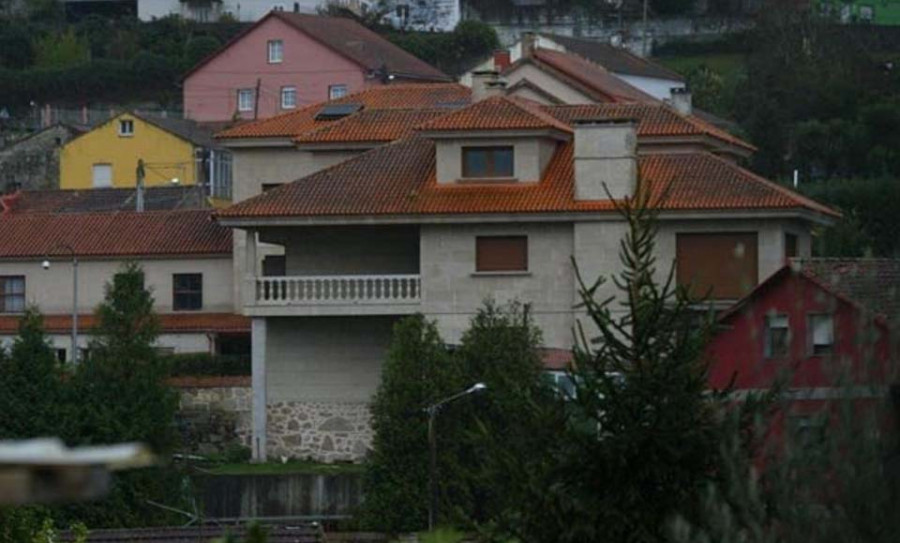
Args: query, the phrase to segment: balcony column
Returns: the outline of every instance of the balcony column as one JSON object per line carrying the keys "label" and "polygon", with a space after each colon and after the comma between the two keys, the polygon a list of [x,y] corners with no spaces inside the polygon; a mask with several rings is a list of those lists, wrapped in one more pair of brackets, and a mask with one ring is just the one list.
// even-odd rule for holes
{"label": "balcony column", "polygon": [[242,296],[245,306],[255,304],[256,300],[257,248],[257,232],[251,229],[245,230],[245,241],[243,271],[243,289]]}
{"label": "balcony column", "polygon": [[251,436],[252,460],[256,462],[265,462],[267,457],[266,453],[267,415],[267,389],[266,366],[267,323],[265,318],[253,318],[251,326],[252,362],[252,432]]}

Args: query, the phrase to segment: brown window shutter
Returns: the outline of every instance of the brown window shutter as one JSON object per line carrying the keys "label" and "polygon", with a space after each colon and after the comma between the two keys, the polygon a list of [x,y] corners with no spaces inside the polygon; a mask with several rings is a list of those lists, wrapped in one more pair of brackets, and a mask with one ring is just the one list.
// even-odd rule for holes
{"label": "brown window shutter", "polygon": [[528,261],[527,236],[485,236],[476,238],[476,271],[482,272],[501,271],[528,271]]}
{"label": "brown window shutter", "polygon": [[678,284],[691,287],[692,294],[699,296],[709,295],[714,299],[737,299],[748,293],[758,283],[757,233],[676,234],[676,273]]}

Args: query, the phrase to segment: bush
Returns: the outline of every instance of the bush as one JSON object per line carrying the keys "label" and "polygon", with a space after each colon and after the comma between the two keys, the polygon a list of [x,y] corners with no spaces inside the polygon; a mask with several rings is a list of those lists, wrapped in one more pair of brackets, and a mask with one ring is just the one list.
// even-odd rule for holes
{"label": "bush", "polygon": [[494,29],[488,24],[472,20],[466,20],[460,22],[452,32],[402,32],[390,31],[384,36],[398,46],[417,57],[451,75],[457,75],[463,72],[476,62],[492,54],[499,46],[499,40]]}
{"label": "bush", "polygon": [[243,376],[251,374],[251,359],[246,356],[236,356],[214,355],[206,353],[188,353],[166,356],[165,362],[171,376]]}

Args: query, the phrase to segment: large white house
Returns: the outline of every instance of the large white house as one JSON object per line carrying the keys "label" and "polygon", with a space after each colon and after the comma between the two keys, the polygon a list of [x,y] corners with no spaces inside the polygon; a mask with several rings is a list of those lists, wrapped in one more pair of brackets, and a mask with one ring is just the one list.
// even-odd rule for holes
{"label": "large white house", "polygon": [[503,84],[490,80],[469,94],[453,84],[381,89],[238,128],[223,135],[234,152],[237,204],[216,213],[218,223],[236,229],[235,275],[240,284],[236,298],[240,312],[252,319],[254,416],[253,457],[300,456],[326,460],[358,460],[365,455],[371,440],[368,405],[379,381],[382,359],[396,321],[417,312],[435,320],[445,340],[455,344],[485,298],[524,301],[543,332],[544,347],[552,352],[568,351],[578,313],[573,256],[586,278],[619,270],[617,248],[626,228],[604,191],[604,183],[615,197],[629,196],[640,186],[669,195],[662,204],[661,229],[657,243],[660,268],[675,262],[678,282],[712,289],[717,301],[728,304],[780,267],[787,256],[809,256],[811,228],[834,220],[835,212],[740,167],[736,162],[752,153],[753,147],[659,101],[555,105],[504,94]]}

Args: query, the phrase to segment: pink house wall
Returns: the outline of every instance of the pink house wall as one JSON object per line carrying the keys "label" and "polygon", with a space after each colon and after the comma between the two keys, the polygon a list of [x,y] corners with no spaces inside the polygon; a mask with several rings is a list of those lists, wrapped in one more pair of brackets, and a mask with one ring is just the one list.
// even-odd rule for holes
{"label": "pink house wall", "polygon": [[[328,99],[328,85],[347,84],[349,94],[380,83],[377,79],[366,79],[364,68],[326,47],[277,18],[273,17],[251,31],[185,79],[183,93],[185,117],[202,122],[228,121],[232,119],[237,111],[237,89],[253,89],[260,78],[258,118],[264,118],[289,111],[281,108],[281,87],[294,85],[297,89],[297,108]],[[268,64],[267,42],[281,39],[284,44],[283,62],[276,64]],[[253,119],[253,112],[239,112],[239,118]]]}

